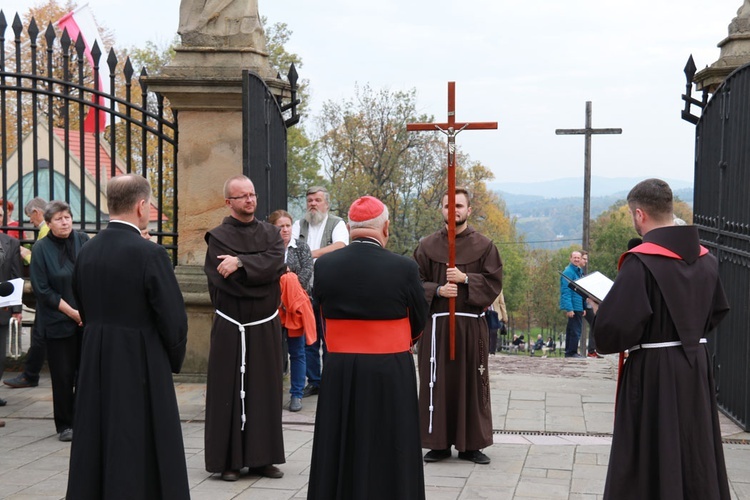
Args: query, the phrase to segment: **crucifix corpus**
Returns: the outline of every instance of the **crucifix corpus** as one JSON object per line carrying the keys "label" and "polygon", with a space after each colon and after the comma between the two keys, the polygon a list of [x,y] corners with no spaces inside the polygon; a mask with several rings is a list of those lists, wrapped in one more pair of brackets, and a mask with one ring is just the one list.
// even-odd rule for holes
{"label": "crucifix corpus", "polygon": [[[456,186],[455,171],[456,164],[455,159],[456,147],[455,138],[457,134],[464,130],[485,130],[498,128],[497,122],[456,122],[455,113],[455,82],[448,82],[448,121],[443,123],[415,123],[407,124],[407,131],[439,131],[447,136],[448,144],[448,219],[447,223],[448,227],[449,260],[448,267],[455,267],[455,239],[456,235],[455,206],[455,192]],[[449,298],[449,325],[450,347],[450,360],[455,360],[455,298]]]}
{"label": "crucifix corpus", "polygon": [[589,251],[590,239],[590,201],[591,179],[591,147],[592,135],[605,134],[622,134],[622,128],[602,128],[598,129],[592,128],[592,102],[587,100],[585,110],[585,128],[581,129],[556,129],[556,135],[585,135],[584,174],[583,232],[582,245],[584,251]]}

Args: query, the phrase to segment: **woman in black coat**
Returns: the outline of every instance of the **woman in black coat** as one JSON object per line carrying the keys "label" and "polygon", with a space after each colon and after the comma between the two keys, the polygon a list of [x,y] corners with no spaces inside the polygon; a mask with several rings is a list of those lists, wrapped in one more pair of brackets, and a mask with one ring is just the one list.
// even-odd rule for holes
{"label": "woman in black coat", "polygon": [[46,237],[36,242],[32,248],[33,257],[30,267],[31,283],[37,302],[35,329],[39,329],[47,344],[47,353],[53,393],[54,420],[60,441],[71,441],[73,436],[72,428],[73,422],[75,383],[79,360],[82,324],[72,290],[72,278],[75,261],[82,246],[89,238],[85,233],[74,231],[69,204],[61,201],[53,201],[46,205],[44,217],[50,231]]}

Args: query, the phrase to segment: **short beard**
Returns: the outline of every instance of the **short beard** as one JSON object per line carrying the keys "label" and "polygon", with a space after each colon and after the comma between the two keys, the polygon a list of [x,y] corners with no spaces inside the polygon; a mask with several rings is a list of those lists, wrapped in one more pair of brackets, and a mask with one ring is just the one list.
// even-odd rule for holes
{"label": "short beard", "polygon": [[304,219],[312,226],[316,226],[322,223],[326,216],[326,214],[316,210],[314,211],[308,210],[305,212]]}
{"label": "short beard", "polygon": [[[456,221],[456,227],[466,224],[467,220],[467,218],[465,218]],[[445,224],[448,225],[448,223],[449,223],[447,219],[444,219]]]}

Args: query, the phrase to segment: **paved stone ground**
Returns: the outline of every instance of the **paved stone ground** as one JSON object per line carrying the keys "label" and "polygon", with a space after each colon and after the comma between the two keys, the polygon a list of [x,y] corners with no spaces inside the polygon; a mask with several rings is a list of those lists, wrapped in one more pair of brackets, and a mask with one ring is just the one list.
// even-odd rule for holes
{"label": "paved stone ground", "polygon": [[[571,360],[502,354],[491,357],[490,364],[495,445],[485,450],[493,463],[483,466],[460,461],[455,456],[443,462],[425,465],[427,500],[524,499],[552,499],[593,500],[601,498],[611,442],[616,358]],[[64,497],[70,446],[58,441],[52,420],[52,405],[49,378],[43,375],[41,386],[28,389],[10,389],[1,385],[0,396],[8,400],[8,406],[0,408],[0,419],[7,420],[6,428],[0,428],[0,499],[60,499]],[[281,466],[286,475],[280,480],[245,475],[236,483],[225,482],[204,471],[203,439],[205,384],[177,382],[175,386],[180,406],[192,499],[305,499],[311,453],[316,397],[303,399],[303,412],[283,412],[286,463]],[[726,441],[724,445],[733,500],[750,500],[750,434],[744,433],[728,419],[722,419],[722,428]]]}

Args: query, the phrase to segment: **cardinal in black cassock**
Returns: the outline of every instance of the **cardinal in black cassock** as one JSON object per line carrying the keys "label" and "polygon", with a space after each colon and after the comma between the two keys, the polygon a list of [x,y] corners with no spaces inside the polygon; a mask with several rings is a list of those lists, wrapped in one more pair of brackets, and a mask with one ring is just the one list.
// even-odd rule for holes
{"label": "cardinal in black cassock", "polygon": [[355,201],[349,211],[352,243],[344,248],[320,257],[315,264],[315,282],[313,293],[319,303],[326,326],[326,336],[329,352],[323,372],[316,418],[308,500],[390,499],[421,500],[425,497],[418,414],[416,374],[410,346],[419,336],[426,320],[427,307],[416,264],[408,258],[393,254],[384,248],[388,238],[388,209],[376,198],[365,196]]}

